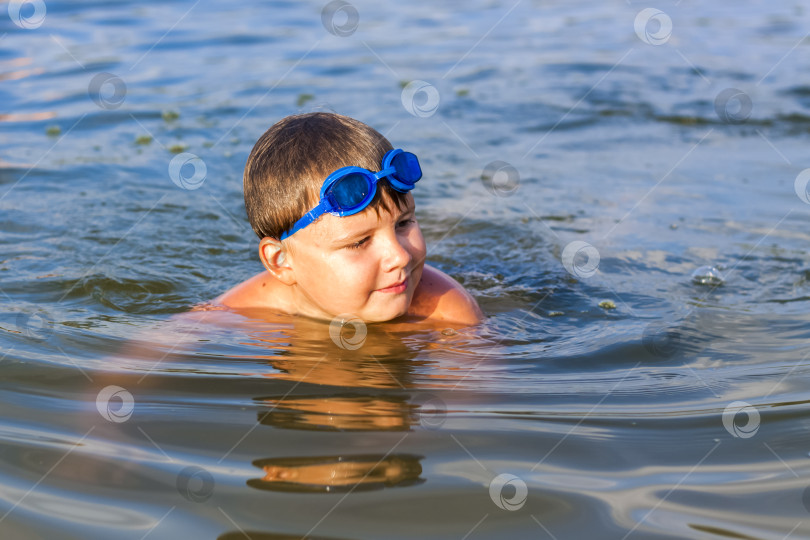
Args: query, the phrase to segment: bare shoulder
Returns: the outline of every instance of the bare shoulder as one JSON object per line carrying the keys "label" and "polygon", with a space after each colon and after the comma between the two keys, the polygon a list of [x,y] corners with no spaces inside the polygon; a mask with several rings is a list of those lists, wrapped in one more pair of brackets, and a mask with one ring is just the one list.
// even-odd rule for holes
{"label": "bare shoulder", "polygon": [[427,318],[456,322],[464,324],[475,324],[484,319],[483,315],[476,301],[464,287],[447,274],[435,268],[425,264],[423,268],[421,279],[412,299],[411,310],[414,315],[423,316]]}
{"label": "bare shoulder", "polygon": [[278,288],[278,283],[274,276],[267,271],[263,271],[230,289],[212,301],[212,304],[229,308],[245,308],[261,306],[268,307],[279,301]]}

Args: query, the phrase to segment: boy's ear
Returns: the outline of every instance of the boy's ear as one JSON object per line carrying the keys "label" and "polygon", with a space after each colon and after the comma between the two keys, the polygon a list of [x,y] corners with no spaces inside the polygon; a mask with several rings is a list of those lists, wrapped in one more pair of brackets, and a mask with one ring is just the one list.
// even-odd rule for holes
{"label": "boy's ear", "polygon": [[259,252],[260,258],[264,266],[273,276],[286,285],[292,285],[296,282],[293,270],[291,264],[291,258],[288,248],[278,240],[270,237],[265,237],[260,241],[259,248]]}

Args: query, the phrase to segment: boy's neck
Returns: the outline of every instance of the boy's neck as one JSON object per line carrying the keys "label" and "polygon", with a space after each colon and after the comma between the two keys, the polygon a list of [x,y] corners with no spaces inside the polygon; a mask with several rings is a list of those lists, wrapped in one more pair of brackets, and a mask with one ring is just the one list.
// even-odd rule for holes
{"label": "boy's neck", "polygon": [[328,320],[333,318],[323,310],[310,298],[299,284],[296,283],[286,288],[285,308],[288,313],[324,320]]}

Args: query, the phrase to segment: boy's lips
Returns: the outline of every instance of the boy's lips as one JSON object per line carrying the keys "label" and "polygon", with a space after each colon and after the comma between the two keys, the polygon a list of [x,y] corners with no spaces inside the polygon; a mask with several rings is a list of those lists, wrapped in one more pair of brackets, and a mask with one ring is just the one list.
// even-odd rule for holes
{"label": "boy's lips", "polygon": [[377,289],[377,292],[390,293],[399,293],[404,291],[407,287],[408,283],[408,279],[406,278],[399,282],[381,289]]}

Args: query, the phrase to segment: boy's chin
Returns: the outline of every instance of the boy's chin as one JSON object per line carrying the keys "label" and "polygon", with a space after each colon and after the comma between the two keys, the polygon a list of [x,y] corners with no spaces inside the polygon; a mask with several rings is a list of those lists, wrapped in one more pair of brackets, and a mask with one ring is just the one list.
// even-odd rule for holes
{"label": "boy's chin", "polygon": [[397,301],[391,302],[387,305],[381,306],[372,313],[368,314],[367,322],[385,322],[403,316],[408,312],[409,302],[404,299]]}

